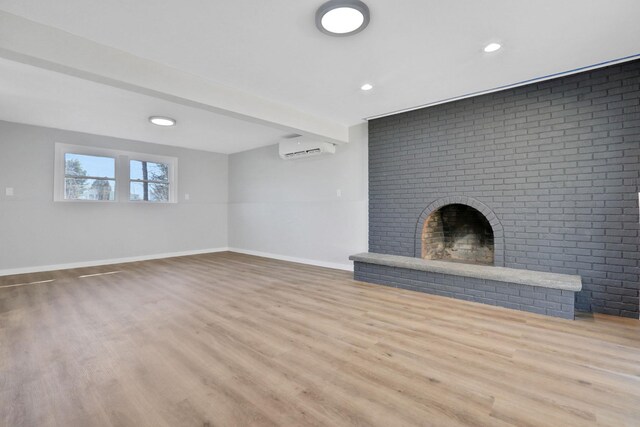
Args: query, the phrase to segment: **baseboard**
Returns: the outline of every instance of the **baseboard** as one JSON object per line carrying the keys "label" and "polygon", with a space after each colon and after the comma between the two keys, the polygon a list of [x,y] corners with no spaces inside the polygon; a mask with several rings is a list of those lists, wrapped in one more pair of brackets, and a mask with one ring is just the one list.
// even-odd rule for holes
{"label": "baseboard", "polygon": [[90,267],[141,261],[193,255],[228,251],[268,258],[323,267],[348,271],[353,271],[353,265],[321,261],[250,250],[235,248],[223,247],[221,248],[214,248],[195,250],[175,252],[118,258],[49,265],[8,269],[0,270],[0,276],[4,276],[22,274]]}
{"label": "baseboard", "polygon": [[322,261],[276,254],[230,247],[228,251],[256,256],[286,261],[317,266],[348,271],[353,271],[353,265],[329,262]]}
{"label": "baseboard", "polygon": [[129,257],[98,260],[71,263],[40,266],[0,270],[0,276],[41,272],[98,266],[151,260],[183,256],[211,253],[229,251],[229,248],[225,247],[221,248],[214,248],[174,252]]}

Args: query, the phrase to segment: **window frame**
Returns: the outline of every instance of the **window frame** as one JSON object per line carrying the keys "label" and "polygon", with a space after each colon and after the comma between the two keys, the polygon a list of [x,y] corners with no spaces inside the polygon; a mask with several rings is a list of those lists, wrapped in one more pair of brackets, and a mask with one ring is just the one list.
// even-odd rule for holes
{"label": "window frame", "polygon": [[[127,177],[127,184],[126,193],[127,201],[133,203],[159,204],[168,203],[177,203],[177,158],[173,157],[143,154],[141,153],[129,153],[126,163]],[[143,182],[139,180],[132,180],[130,170],[130,161],[150,162],[168,164],[168,179],[167,183],[169,187],[168,201],[138,200],[131,200],[130,195],[130,188],[131,182]],[[147,180],[147,182],[153,182],[155,181]]]}
{"label": "window frame", "polygon": [[[91,146],[67,144],[57,142],[55,146],[54,181],[54,201],[70,203],[118,203],[126,202],[158,205],[165,204],[174,204],[178,202],[178,158],[174,157],[104,148]],[[106,157],[115,159],[115,169],[114,200],[65,199],[65,157],[67,153],[82,155]],[[130,160],[144,161],[167,164],[169,168],[168,174],[169,200],[165,201],[130,200]]]}

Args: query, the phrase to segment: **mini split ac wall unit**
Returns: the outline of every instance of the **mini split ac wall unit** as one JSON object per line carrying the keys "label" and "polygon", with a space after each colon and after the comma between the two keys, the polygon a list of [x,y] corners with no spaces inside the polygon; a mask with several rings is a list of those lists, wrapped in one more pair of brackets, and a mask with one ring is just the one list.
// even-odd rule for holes
{"label": "mini split ac wall unit", "polygon": [[292,138],[282,139],[279,144],[279,154],[282,159],[295,159],[324,154],[335,154],[335,145],[331,143],[317,140],[303,136],[299,136]]}

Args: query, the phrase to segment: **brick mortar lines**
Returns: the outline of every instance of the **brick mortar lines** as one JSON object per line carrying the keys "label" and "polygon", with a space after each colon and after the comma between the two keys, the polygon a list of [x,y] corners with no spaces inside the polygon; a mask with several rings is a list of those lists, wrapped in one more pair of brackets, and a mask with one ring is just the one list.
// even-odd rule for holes
{"label": "brick mortar lines", "polygon": [[427,293],[508,308],[569,319],[574,319],[574,292],[531,286],[527,286],[510,283],[496,282],[483,279],[460,278],[453,276],[427,272],[415,271],[393,267],[372,265],[360,262],[355,262],[355,279],[359,280]]}
{"label": "brick mortar lines", "polygon": [[369,123],[369,191],[370,251],[395,255],[414,256],[416,223],[422,211],[435,200],[450,196],[466,196],[479,200],[494,212],[504,228],[505,267],[582,275],[583,291],[576,296],[576,309],[638,318],[639,261],[638,226],[638,188],[640,172],[640,60],[579,74],[374,120]]}

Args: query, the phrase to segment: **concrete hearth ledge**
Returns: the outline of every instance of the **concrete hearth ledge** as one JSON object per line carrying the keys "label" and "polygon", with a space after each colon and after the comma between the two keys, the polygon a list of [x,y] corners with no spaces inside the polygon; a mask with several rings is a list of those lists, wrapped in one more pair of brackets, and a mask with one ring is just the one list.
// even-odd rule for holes
{"label": "concrete hearth ledge", "polygon": [[477,265],[431,260],[409,257],[372,253],[367,252],[349,256],[350,261],[402,268],[406,269],[424,271],[460,276],[477,278],[518,284],[579,292],[582,288],[581,277],[577,275],[570,275],[500,267]]}

